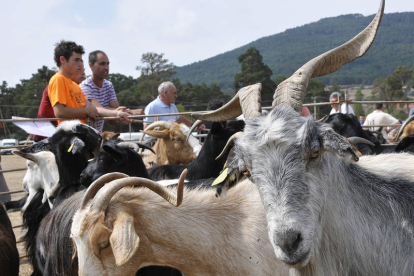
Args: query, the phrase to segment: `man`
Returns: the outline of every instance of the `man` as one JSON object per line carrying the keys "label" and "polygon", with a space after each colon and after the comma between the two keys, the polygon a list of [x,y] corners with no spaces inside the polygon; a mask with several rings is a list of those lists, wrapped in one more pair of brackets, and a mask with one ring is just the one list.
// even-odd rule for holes
{"label": "man", "polygon": [[[120,107],[116,96],[114,88],[111,82],[106,79],[109,73],[109,60],[107,55],[102,51],[98,50],[90,53],[89,56],[89,66],[92,71],[92,76],[83,81],[80,85],[81,89],[84,94],[89,100],[96,101],[103,107],[110,109],[127,112],[132,115],[143,115],[144,113],[142,109],[129,110],[125,107]],[[102,132],[104,123],[103,119],[97,122],[97,130]],[[112,120],[107,123],[117,123]]]}
{"label": "man", "polygon": [[359,117],[361,127],[363,125],[366,119],[366,116],[363,114],[362,113]]}
{"label": "man", "polygon": [[[158,90],[159,96],[145,107],[145,114],[148,115],[154,114],[158,114],[179,113],[175,105],[175,101],[177,97],[177,90],[172,82],[167,81],[160,84]],[[192,122],[183,116],[181,115],[172,115],[170,116],[159,116],[159,120],[164,121],[174,121],[178,123],[183,123],[191,128]],[[146,117],[144,121],[144,129],[150,124],[155,121],[155,117]],[[201,125],[198,130],[201,131],[205,129],[205,125]]]}
{"label": "man", "polygon": [[[56,118],[54,112],[54,111],[49,98],[48,91],[49,86],[46,86],[45,90],[43,92],[42,99],[39,108],[37,118]],[[72,75],[70,79],[79,85],[85,78],[85,72],[83,67],[82,69],[78,75]],[[33,141],[38,142],[46,138],[46,137],[41,136],[37,135],[33,135]],[[58,125],[57,121],[49,121],[56,127]]]}
{"label": "man", "polygon": [[[364,121],[364,126],[375,125],[389,125],[401,123],[400,121],[389,114],[383,112],[384,106],[383,108],[383,104],[379,103],[381,104],[375,104],[375,107],[373,112],[367,116],[365,122]],[[388,133],[397,127],[383,127],[381,132],[384,138],[387,139],[388,137]],[[371,128],[371,130],[375,130],[375,131],[379,130],[380,127],[374,127],[376,128]]]}
{"label": "man", "polygon": [[332,108],[330,114],[340,113],[347,114],[345,113],[352,114],[356,115],[355,114],[352,107],[349,104],[348,107],[348,112],[346,112],[346,103],[344,102],[340,104],[336,103],[337,102],[343,99],[340,93],[341,92],[333,92],[330,96],[330,100]]}
{"label": "man", "polygon": [[[53,76],[49,82],[49,97],[55,116],[65,118],[77,118],[87,116],[95,120],[96,120],[98,116],[121,117],[121,122],[127,124],[132,121],[127,117],[129,114],[122,111],[109,110],[102,107],[98,104],[94,105],[89,101],[86,98],[78,85],[71,80],[71,76],[80,74],[83,69],[83,64],[82,55],[84,52],[83,47],[73,42],[63,40],[56,45],[54,53],[54,58],[56,63],[59,68],[58,72]],[[80,122],[85,123],[84,118]],[[60,124],[61,120],[57,122]]]}

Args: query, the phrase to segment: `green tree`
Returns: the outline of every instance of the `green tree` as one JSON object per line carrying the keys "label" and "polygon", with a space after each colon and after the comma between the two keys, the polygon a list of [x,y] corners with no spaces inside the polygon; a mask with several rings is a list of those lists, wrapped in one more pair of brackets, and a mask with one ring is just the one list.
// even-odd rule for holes
{"label": "green tree", "polygon": [[[365,115],[363,109],[362,104],[354,104],[353,107],[354,112],[357,118],[359,118],[360,115],[363,114]],[[362,101],[363,99],[362,89],[363,88],[359,87],[356,93],[355,98],[356,101]]]}
{"label": "green tree", "polygon": [[158,95],[157,89],[160,83],[169,79],[177,72],[172,71],[176,66],[172,63],[168,63],[168,59],[165,59],[163,53],[159,54],[151,52],[142,54],[141,63],[146,64],[143,66],[137,66],[136,69],[141,71],[141,76],[139,77],[139,81],[142,85],[148,89],[150,95],[154,100]]}
{"label": "green tree", "polygon": [[109,74],[108,76],[108,80],[113,84],[115,92],[118,93],[124,90],[128,90],[132,88],[134,86],[138,84],[138,80],[133,78],[132,76],[126,76],[122,74],[116,73],[114,74]]}
{"label": "green tree", "polygon": [[275,88],[275,84],[270,78],[273,74],[271,69],[263,63],[263,59],[259,51],[255,47],[251,47],[243,54],[238,57],[238,60],[241,65],[241,73],[235,74],[233,84],[236,90],[238,90],[243,87],[257,83],[262,83],[262,91],[261,93],[263,102],[272,101]]}

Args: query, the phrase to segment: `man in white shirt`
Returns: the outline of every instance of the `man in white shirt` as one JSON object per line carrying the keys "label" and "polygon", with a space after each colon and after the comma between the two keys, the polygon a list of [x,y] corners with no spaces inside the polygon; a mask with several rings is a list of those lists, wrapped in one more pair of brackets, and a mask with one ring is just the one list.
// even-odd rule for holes
{"label": "man in white shirt", "polygon": [[[146,106],[144,111],[146,115],[158,114],[179,113],[175,105],[175,101],[177,97],[177,90],[173,83],[169,81],[167,81],[160,84],[158,88],[159,96],[153,101]],[[178,123],[183,123],[191,128],[192,122],[185,117],[181,115],[170,115],[168,116],[159,116],[159,121],[174,121]],[[144,120],[144,129],[150,124],[155,121],[155,117],[146,117]],[[205,125],[200,125],[199,130],[201,131],[205,129]]]}
{"label": "man in white shirt", "polygon": [[[371,125],[389,125],[401,123],[400,120],[397,119],[390,115],[390,114],[383,112],[384,106],[383,108],[383,104],[375,104],[375,108],[374,111],[367,116],[365,122],[364,121],[364,126]],[[382,134],[385,139],[389,138],[388,137],[388,133],[392,131],[392,130],[397,127],[383,127],[382,130]],[[369,130],[373,130],[375,131],[379,130],[380,127],[374,127]]]}
{"label": "man in white shirt", "polygon": [[346,103],[344,102],[340,104],[336,103],[337,102],[343,99],[340,93],[341,92],[333,92],[330,96],[330,100],[332,108],[330,114],[340,113],[347,114],[353,114],[355,115],[353,108],[349,105],[348,106],[348,112],[346,112]]}

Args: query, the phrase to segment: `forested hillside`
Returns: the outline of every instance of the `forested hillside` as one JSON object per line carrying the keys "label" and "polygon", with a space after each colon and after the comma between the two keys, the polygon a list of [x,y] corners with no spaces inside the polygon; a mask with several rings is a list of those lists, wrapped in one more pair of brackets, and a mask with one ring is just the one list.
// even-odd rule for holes
{"label": "forested hillside", "polygon": [[[263,62],[270,67],[273,72],[272,78],[278,75],[290,75],[298,68],[309,60],[321,54],[346,42],[366,27],[371,21],[374,15],[364,17],[359,14],[349,14],[336,17],[322,19],[313,23],[287,30],[285,32],[262,38],[236,49],[216,56],[209,59],[184,66],[175,69],[177,78],[184,82],[199,83],[215,83],[224,88],[233,88],[234,75],[241,71],[237,58],[251,47],[256,47],[263,57]],[[335,73],[320,79],[328,85],[336,81],[342,84],[372,84],[376,78],[391,74],[399,66],[412,67],[414,60],[414,12],[385,14],[373,45],[365,56],[343,67]]]}

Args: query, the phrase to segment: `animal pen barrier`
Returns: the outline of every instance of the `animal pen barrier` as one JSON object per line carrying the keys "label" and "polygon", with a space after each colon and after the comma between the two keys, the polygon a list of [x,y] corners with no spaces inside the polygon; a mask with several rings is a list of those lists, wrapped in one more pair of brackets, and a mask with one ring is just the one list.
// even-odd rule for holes
{"label": "animal pen barrier", "polygon": [[[384,103],[395,104],[414,103],[414,101],[355,101],[347,99],[349,94],[345,93],[345,100],[339,100],[333,103],[342,104],[344,101],[347,105],[352,104],[369,104]],[[25,118],[23,119],[0,119],[0,123],[27,122],[38,122],[62,120],[67,118],[43,118],[39,119],[31,118]],[[134,122],[143,123],[142,119],[146,117],[154,117],[178,115],[190,115],[194,112],[180,112],[178,113],[163,114],[143,115],[133,115],[129,116],[130,119],[134,119]],[[319,103],[315,103],[303,104],[303,106],[310,107],[314,107],[314,119],[316,119],[316,111],[318,107],[323,106],[331,105],[331,102],[321,102]],[[15,169],[0,170],[0,174],[5,173],[20,171],[26,170],[28,168],[13,168]],[[27,190],[13,190],[15,191],[2,192],[0,195],[14,194],[21,193],[27,193]],[[387,127],[392,125],[372,125],[368,126],[362,126],[363,128],[378,127]],[[0,149],[7,148],[21,148],[28,147],[28,145],[17,145],[19,146],[4,147],[0,147]],[[119,117],[100,117],[99,120],[110,120],[119,119]],[[12,225],[13,229],[17,229],[22,227],[24,225],[18,224],[20,225]],[[20,254],[20,259],[27,259],[27,254]],[[206,134],[202,134],[200,135],[194,135],[199,139],[206,136]],[[262,110],[271,110],[273,107],[263,107]],[[129,133],[133,132],[132,131],[131,124],[129,124]],[[197,113],[203,113],[208,111],[201,111],[197,111]],[[401,124],[395,124],[391,126],[401,126]],[[18,240],[17,241],[18,244],[24,241]]]}

